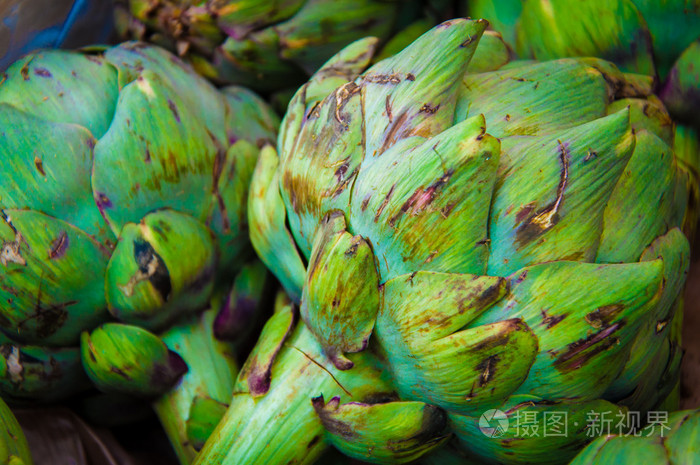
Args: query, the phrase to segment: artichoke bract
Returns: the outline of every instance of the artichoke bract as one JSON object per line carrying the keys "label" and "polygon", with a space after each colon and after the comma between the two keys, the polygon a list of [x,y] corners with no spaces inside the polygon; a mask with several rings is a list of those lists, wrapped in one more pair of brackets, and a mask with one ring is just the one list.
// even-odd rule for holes
{"label": "artichoke bract", "polygon": [[569,465],[583,465],[594,464],[598,465],[617,464],[650,463],[665,465],[697,464],[700,459],[700,410],[685,410],[662,415],[653,423],[635,434],[609,435],[598,438],[579,453]]}
{"label": "artichoke bract", "polygon": [[[689,243],[682,231],[690,219],[687,208],[693,178],[685,161],[674,154],[674,130],[663,104],[652,95],[652,80],[624,73],[609,62],[594,58],[504,63],[503,55],[478,52],[487,21],[456,19],[435,27],[396,55],[369,66],[378,41],[370,38],[353,43],[327,62],[293,97],[283,121],[276,149],[264,148],[254,174],[248,208],[252,244],[298,305],[303,328],[283,344],[263,333],[257,347],[273,358],[262,388],[250,382],[236,410],[233,403],[195,463],[311,463],[321,440],[369,462],[410,460],[440,446],[449,431],[462,454],[491,463],[566,463],[596,433],[586,423],[586,415],[650,410],[664,403],[679,383],[681,295],[689,263]],[[416,454],[375,454],[384,439],[386,450],[399,441],[383,412],[353,392],[323,387],[320,380],[334,376],[357,383],[366,371],[366,359],[374,354],[385,365],[393,388],[406,418],[413,418],[419,401],[448,416],[447,434],[429,427],[424,448],[411,447]],[[516,418],[527,418],[542,431],[543,421],[557,412],[567,418],[568,434],[560,437],[524,436],[512,427],[501,437],[486,438],[478,421],[488,410],[498,410],[515,425]],[[287,456],[282,449],[295,409],[276,411],[268,406],[297,403],[306,416],[314,403],[318,419],[294,430],[294,444],[314,443],[307,456],[293,447]],[[315,373],[289,360],[296,346],[327,369]],[[268,422],[264,438],[256,438],[247,418]],[[360,403],[379,419],[358,423]],[[489,50],[498,50],[496,35],[484,40]],[[286,391],[290,378],[295,380],[294,391]],[[280,445],[271,456],[270,442]]]}
{"label": "artichoke bract", "polygon": [[[369,35],[378,37],[385,41],[414,18],[425,16],[421,10],[425,7],[429,16],[443,15],[447,2],[441,0],[428,2],[412,0],[408,2],[393,0],[287,0],[283,1],[259,0],[190,0],[184,1],[164,0],[122,0],[117,3],[117,24],[121,34],[155,43],[175,51],[193,65],[201,74],[218,83],[238,84],[262,91],[272,91],[302,83],[332,55],[351,42]],[[422,33],[436,22],[427,19],[410,24]],[[405,33],[412,36],[415,32],[410,30]]]}
{"label": "artichoke bract", "polygon": [[113,323],[106,323],[90,333],[84,332],[82,336],[81,349],[83,353],[82,359],[87,375],[100,390],[107,393],[124,393],[150,396],[154,396],[171,388],[189,368],[179,354],[170,350],[160,338],[144,329],[137,326]]}

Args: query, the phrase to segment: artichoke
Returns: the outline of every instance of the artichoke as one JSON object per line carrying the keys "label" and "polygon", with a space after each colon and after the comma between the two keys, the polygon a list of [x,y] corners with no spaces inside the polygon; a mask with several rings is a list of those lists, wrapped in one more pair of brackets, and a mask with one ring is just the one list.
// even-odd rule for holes
{"label": "artichoke", "polygon": [[692,465],[700,462],[700,410],[686,410],[671,413],[659,412],[653,416],[651,424],[643,430],[630,434],[602,436],[594,441],[579,453],[570,465],[652,463],[662,465]]}
{"label": "artichoke", "polygon": [[[215,322],[220,307],[224,307],[221,326],[235,314],[244,330],[262,297],[265,275],[261,265],[247,263],[253,255],[247,231],[247,199],[249,186],[261,147],[275,140],[279,120],[270,107],[252,92],[238,86],[218,90],[171,53],[149,44],[130,42],[111,48],[94,48],[86,52],[38,51],[9,66],[0,84],[0,151],[3,162],[0,183],[0,306],[0,394],[11,402],[57,401],[86,390],[91,384],[112,395],[130,394],[152,399],[183,463],[188,463],[196,453],[186,436],[191,404],[200,398],[229,403],[237,368],[234,344],[215,340]],[[246,312],[236,309],[240,299],[246,306]],[[225,294],[232,304],[220,305]]]}
{"label": "artichoke", "polygon": [[[377,463],[411,461],[449,442],[450,451],[490,463],[566,463],[595,433],[585,416],[652,410],[665,403],[677,387],[680,353],[681,292],[689,264],[689,243],[682,230],[690,220],[687,207],[692,176],[684,159],[675,155],[673,126],[662,103],[653,97],[651,79],[624,73],[609,62],[593,58],[513,63],[490,51],[505,47],[496,35],[482,36],[487,22],[456,19],[437,26],[402,51],[369,67],[378,40],[370,38],[355,42],[328,61],[295,95],[284,118],[276,149],[263,149],[252,181],[248,212],[252,244],[298,306],[298,316],[278,313],[270,321],[238,378],[239,393],[196,460],[195,464],[310,463],[320,455],[321,444],[332,444],[356,458]],[[485,438],[478,421],[489,412],[499,411],[510,420],[528,419],[539,432],[556,412],[567,419],[568,434],[555,438],[521,434],[513,427],[500,437]],[[384,366],[381,378],[364,387],[361,380],[376,378],[369,366]],[[407,423],[398,428],[390,419],[402,416]]]}
{"label": "artichoke", "polygon": [[700,2],[696,0],[615,0],[606,2],[598,1],[558,0],[552,3],[548,0],[471,0],[463,2],[466,12],[475,17],[487,18],[495,29],[500,32],[520,57],[542,60],[574,56],[596,56],[612,61],[624,71],[646,74],[658,78],[657,89],[675,120],[700,128],[697,109],[700,104],[700,76],[690,63],[697,63],[700,45]]}
{"label": "artichoke", "polygon": [[0,64],[0,72],[23,55],[40,48],[72,48],[108,41],[113,30],[113,6],[111,0],[9,0],[0,4]]}
{"label": "artichoke", "polygon": [[[424,3],[429,17],[444,16],[448,2],[443,0],[402,2],[395,0],[286,0],[281,2],[268,0],[187,0],[122,0],[118,2],[117,21],[120,34],[156,43],[176,52],[190,62],[199,73],[218,83],[243,85],[260,91],[271,91],[302,83],[329,58],[347,44],[368,35],[376,36],[385,41],[395,32],[415,19],[425,15],[421,12]],[[435,23],[424,17],[414,24],[403,35],[415,38]]]}

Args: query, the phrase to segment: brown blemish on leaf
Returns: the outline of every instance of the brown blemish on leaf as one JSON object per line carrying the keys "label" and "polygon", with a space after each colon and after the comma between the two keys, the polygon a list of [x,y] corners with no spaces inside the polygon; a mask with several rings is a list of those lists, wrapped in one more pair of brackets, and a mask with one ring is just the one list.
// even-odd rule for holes
{"label": "brown blemish on leaf", "polygon": [[172,289],[172,285],[169,272],[165,264],[162,259],[149,243],[143,240],[138,239],[133,242],[133,256],[138,268],[125,285],[116,285],[126,297],[131,297],[137,284],[143,281],[149,281],[152,286],[160,295],[164,302],[168,300]]}
{"label": "brown blemish on leaf", "polygon": [[336,99],[335,118],[339,123],[347,128],[348,126],[347,122],[343,120],[340,113],[342,109],[352,96],[360,92],[361,88],[353,82],[348,82],[336,90],[335,95]]}
{"label": "brown blemish on leaf", "polygon": [[401,130],[408,119],[408,113],[405,109],[398,117],[394,122],[390,122],[385,132],[383,139],[383,143],[378,153],[380,154],[384,152],[389,148],[395,144],[399,137],[400,130]]}
{"label": "brown blemish on leaf", "polygon": [[66,231],[61,231],[56,239],[52,241],[51,247],[49,251],[48,259],[53,259],[62,257],[65,253],[67,249],[69,244],[69,240]]}
{"label": "brown blemish on leaf", "polygon": [[309,111],[307,115],[306,119],[318,118],[320,115],[320,109],[321,101],[316,101]]}
{"label": "brown blemish on leaf", "polygon": [[389,124],[393,122],[393,118],[391,105],[390,101],[391,97],[390,95],[387,95],[385,101],[385,108],[386,114],[389,120]]}
{"label": "brown blemish on leaf", "polygon": [[29,79],[29,65],[33,59],[33,57],[27,61],[22,67],[20,70],[20,73],[24,81],[30,80]]}
{"label": "brown blemish on leaf", "polygon": [[180,123],[181,121],[179,113],[175,104],[169,99],[168,98],[167,103],[169,108],[173,114],[177,122]]}
{"label": "brown blemish on leaf", "polygon": [[215,138],[211,135],[217,146],[217,150],[212,169],[212,192],[216,199],[223,230],[226,234],[230,232],[230,220],[228,216],[227,208],[219,187],[223,169],[225,163],[226,155],[225,149],[217,143]]}
{"label": "brown blemish on leaf", "polygon": [[467,39],[460,44],[459,47],[462,48],[469,46],[477,38],[470,35]]}
{"label": "brown blemish on leaf", "polygon": [[371,405],[383,404],[401,400],[396,392],[373,392],[363,397],[362,402],[363,403]]}
{"label": "brown blemish on leaf", "polygon": [[518,275],[518,276],[515,280],[515,284],[519,284],[525,280],[528,274],[528,271],[530,271],[526,269]]}
{"label": "brown blemish on leaf", "polygon": [[[443,208],[440,213],[443,218],[447,218],[456,205],[457,204],[456,200],[455,202],[451,202],[446,205]],[[491,241],[487,239],[489,242]]]}
{"label": "brown blemish on leaf", "polygon": [[374,223],[378,222],[379,219],[384,209],[385,209],[389,202],[393,194],[393,193],[396,186],[394,183],[386,195],[379,208],[378,208],[374,218]]}
{"label": "brown blemish on leaf", "polygon": [[349,168],[350,159],[348,156],[347,158],[343,160],[334,173],[334,175],[339,183],[343,181],[343,177],[347,172]]}
{"label": "brown blemish on leaf", "polygon": [[419,187],[404,203],[399,211],[389,221],[389,226],[394,227],[403,214],[407,214],[415,216],[427,208],[435,199],[438,192],[444,185],[448,183],[454,173],[454,169],[450,169],[437,180],[427,188]]}
{"label": "brown blemish on leaf", "polygon": [[271,378],[271,372],[272,366],[285,341],[294,327],[296,318],[294,312],[286,330],[279,338],[274,346],[264,353],[258,354],[250,358],[244,365],[238,378],[246,380],[251,395],[255,397],[263,395],[269,390]]}
{"label": "brown blemish on leaf", "polygon": [[515,222],[516,225],[522,223],[532,212],[536,206],[536,202],[530,202],[524,206],[516,213]]}
{"label": "brown blemish on leaf", "polygon": [[516,240],[521,248],[536,239],[543,233],[555,225],[558,221],[558,211],[563,201],[563,196],[569,180],[569,150],[567,144],[558,141],[559,145],[559,152],[561,163],[560,180],[557,189],[556,197],[555,201],[548,205],[533,216],[528,217],[516,231]]}
{"label": "brown blemish on leaf", "polygon": [[124,378],[125,379],[130,381],[131,379],[131,377],[125,372],[119,368],[115,366],[111,366],[110,371]]}
{"label": "brown blemish on leaf", "polygon": [[[457,304],[460,314],[462,314],[468,309],[474,309],[479,310],[487,308],[500,299],[502,291],[508,286],[508,282],[503,278],[499,278],[497,282],[485,288],[480,287],[460,298]],[[512,320],[507,320],[509,324],[515,323],[518,324],[523,324],[517,319]]]}
{"label": "brown blemish on leaf", "polygon": [[473,349],[476,352],[486,351],[490,351],[498,347],[506,345],[510,339],[510,331],[504,330],[497,334],[490,336],[476,344]]}
{"label": "brown blemish on leaf", "polygon": [[[154,222],[151,226],[152,231],[158,235],[162,241],[167,241],[168,235],[172,232],[172,228],[170,224],[160,218],[158,221]],[[143,225],[143,219],[142,222]]]}
{"label": "brown blemish on leaf", "polygon": [[476,368],[478,370],[481,372],[479,376],[479,387],[484,387],[493,377],[494,372],[496,364],[500,361],[500,357],[497,355],[491,355],[478,364]]}
{"label": "brown blemish on leaf", "polygon": [[436,113],[439,109],[440,107],[440,103],[435,106],[430,105],[429,103],[426,103],[419,109],[419,113],[425,113],[432,114]]}
{"label": "brown blemish on leaf", "polygon": [[661,320],[663,321],[658,321],[655,327],[655,333],[658,334],[662,332],[666,327],[668,323],[668,320]]}
{"label": "brown blemish on leaf", "polygon": [[38,67],[34,69],[34,74],[38,76],[43,77],[49,78],[53,76],[52,75],[51,73],[48,69],[44,68],[40,68]]}
{"label": "brown blemish on leaf", "polygon": [[613,304],[600,307],[584,316],[586,322],[595,328],[598,329],[610,326],[610,325],[615,318],[624,308],[623,304]]}
{"label": "brown blemish on leaf", "polygon": [[542,320],[542,324],[545,325],[549,329],[553,327],[566,318],[567,314],[557,315],[551,315],[547,314],[546,310],[541,310]]}
{"label": "brown blemish on leaf", "polygon": [[348,257],[352,257],[356,254],[360,244],[364,242],[361,236],[353,236],[351,240],[351,244],[349,248],[345,251],[344,255]]}
{"label": "brown blemish on leaf", "polygon": [[394,73],[390,74],[370,74],[365,76],[364,79],[365,82],[380,84],[397,84],[401,82],[402,78],[400,73]]}
{"label": "brown blemish on leaf", "polygon": [[97,362],[97,359],[95,354],[96,352],[96,350],[92,341],[93,340],[88,339],[88,349],[89,347],[88,353],[90,357],[90,358],[93,362]]}
{"label": "brown blemish on leaf", "polygon": [[50,304],[47,306],[42,305],[41,300],[41,290],[39,290],[33,314],[19,324],[18,326],[21,330],[29,321],[34,321],[37,327],[36,334],[41,338],[46,338],[53,334],[61,328],[68,317],[68,313],[65,308],[79,303],[75,300],[54,304]]}
{"label": "brown blemish on leaf", "polygon": [[435,250],[434,249],[424,261],[424,264],[427,264],[431,262],[439,253],[439,251]]}
{"label": "brown blemish on leaf", "polygon": [[111,208],[113,205],[111,201],[107,196],[107,195],[103,193],[97,192],[95,195],[96,202],[99,210],[103,213],[103,217],[104,215],[104,209],[109,208]]}
{"label": "brown blemish on leaf", "polygon": [[100,66],[104,65],[103,64],[103,61],[99,58],[95,56],[91,55],[84,55],[88,60]]}
{"label": "brown blemish on leaf", "polygon": [[369,201],[370,201],[371,197],[371,193],[366,195],[361,204],[361,211],[363,211],[363,212],[367,209]]}
{"label": "brown blemish on leaf", "polygon": [[289,193],[293,210],[297,213],[301,213],[311,210],[316,204],[317,196],[315,192],[314,187],[304,176],[295,176],[291,170],[284,170],[282,177],[282,183],[285,191]]}
{"label": "brown blemish on leaf", "polygon": [[21,246],[20,246],[22,239],[21,233],[17,232],[16,235],[15,241],[11,242],[4,242],[0,249],[0,264],[5,267],[9,263],[14,263],[22,266],[26,266],[26,261],[21,254]]}
{"label": "brown blemish on leaf", "polygon": [[41,175],[45,177],[46,175],[45,171],[44,170],[43,163],[42,159],[37,156],[35,156],[34,161],[35,166],[37,170]]}
{"label": "brown blemish on leaf", "polygon": [[568,372],[578,369],[598,354],[619,343],[619,339],[613,336],[616,332],[624,326],[624,321],[619,321],[612,325],[607,327],[596,333],[568,345],[567,350],[554,361],[553,366],[562,372]]}
{"label": "brown blemish on leaf", "polygon": [[[307,280],[310,281],[314,276],[325,253],[326,248],[332,246],[332,244],[336,239],[336,234],[328,234],[327,225],[338,218],[344,218],[344,213],[339,210],[333,210],[323,216],[319,225],[319,231],[323,231],[325,241],[321,245],[321,249],[313,253],[307,268]],[[341,233],[345,231],[345,228]]]}

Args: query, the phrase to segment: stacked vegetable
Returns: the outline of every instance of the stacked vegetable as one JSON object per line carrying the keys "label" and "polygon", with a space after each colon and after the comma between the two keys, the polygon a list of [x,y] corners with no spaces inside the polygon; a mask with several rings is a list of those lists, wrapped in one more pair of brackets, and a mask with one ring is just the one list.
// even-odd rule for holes
{"label": "stacked vegetable", "polygon": [[[2,396],[10,401],[59,400],[86,390],[91,382],[103,391],[157,397],[172,388],[186,371],[185,379],[157,406],[164,423],[178,423],[170,432],[184,462],[196,453],[186,437],[184,421],[188,419],[190,404],[198,400],[228,403],[237,369],[232,344],[215,341],[213,323],[222,301],[217,330],[220,334],[245,315],[235,311],[239,298],[253,308],[260,299],[266,274],[259,264],[244,265],[253,257],[247,235],[247,191],[261,147],[274,140],[278,119],[261,99],[240,86],[217,90],[174,56],[154,46],[133,42],[93,52],[39,51],[11,65],[0,86],[0,147],[3,161],[0,183],[0,283],[2,343]],[[236,287],[227,295],[237,273]],[[155,334],[167,330],[162,340]]]}
{"label": "stacked vegetable", "polygon": [[[121,31],[167,46],[194,66],[155,46],[135,41],[78,52],[39,51],[12,64],[0,83],[0,171],[0,395],[13,404],[56,402],[100,389],[85,405],[115,405],[138,397],[152,403],[182,464],[307,464],[343,460],[326,454],[332,446],[344,456],[373,463],[586,463],[630,456],[633,447],[677,465],[696,455],[697,411],[673,414],[667,439],[651,432],[648,439],[604,436],[574,457],[597,434],[589,419],[678,408],[684,285],[700,201],[695,56],[699,50],[692,31],[700,16],[672,0],[662,11],[689,26],[674,34],[651,1],[631,0],[587,4],[592,13],[568,20],[573,4],[529,0],[469,2],[473,15],[494,18],[495,33],[484,20],[453,19],[411,41],[443,14],[449,2],[327,2],[323,1],[251,2],[132,0],[119,11]],[[237,82],[271,93],[313,75],[293,96],[281,124],[267,103],[243,87],[215,88],[194,70],[220,84]],[[274,289],[267,267],[283,287],[251,353],[240,369],[236,361]],[[10,409],[0,409],[10,435],[1,442],[9,463],[31,463]],[[558,414],[564,434],[523,434],[519,422],[543,432]],[[487,434],[483,419],[509,419],[511,427]],[[390,36],[426,12],[431,13],[388,42]]]}

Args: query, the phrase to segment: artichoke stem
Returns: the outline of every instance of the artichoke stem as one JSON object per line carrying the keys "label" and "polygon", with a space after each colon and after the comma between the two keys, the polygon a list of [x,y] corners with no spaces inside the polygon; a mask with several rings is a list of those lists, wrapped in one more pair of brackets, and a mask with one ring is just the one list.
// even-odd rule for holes
{"label": "artichoke stem", "polygon": [[325,430],[313,406],[312,399],[322,395],[329,399],[337,395],[345,401],[362,401],[382,393],[390,392],[391,388],[373,356],[367,353],[350,354],[355,366],[350,370],[344,371],[337,370],[329,359],[323,355],[321,347],[305,325],[299,323],[276,357],[272,366],[270,387],[267,392],[257,397],[251,394],[247,384],[238,383],[232,401],[224,417],[210,437],[194,463],[212,465],[242,465],[263,463],[269,465],[293,463],[301,465],[313,463],[329,446]]}
{"label": "artichoke stem", "polygon": [[193,461],[198,452],[196,445],[188,436],[188,425],[193,404],[199,400],[209,400],[228,405],[231,398],[238,369],[234,356],[234,349],[232,344],[217,340],[213,333],[213,322],[216,315],[216,309],[210,309],[201,314],[182,321],[161,335],[168,348],[178,353],[187,363],[189,370],[175,387],[154,401],[153,407],[182,465],[188,465]]}

